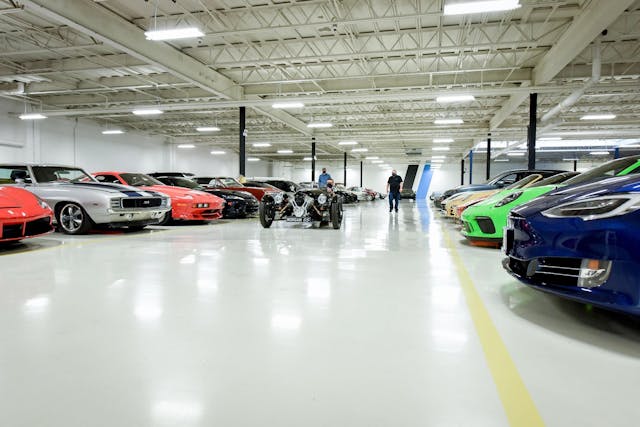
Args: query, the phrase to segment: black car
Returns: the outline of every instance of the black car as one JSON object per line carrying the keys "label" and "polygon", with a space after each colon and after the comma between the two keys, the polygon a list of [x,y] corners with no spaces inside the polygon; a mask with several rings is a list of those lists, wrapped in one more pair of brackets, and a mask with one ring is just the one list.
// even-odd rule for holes
{"label": "black car", "polygon": [[540,174],[545,178],[567,171],[559,170],[509,170],[498,175],[483,184],[475,184],[461,185],[443,192],[433,199],[434,204],[436,208],[440,209],[444,208],[442,202],[448,198],[458,193],[473,191],[481,191],[498,189],[503,188],[516,182],[532,174]]}
{"label": "black car", "polygon": [[292,181],[281,179],[270,179],[272,178],[264,179],[255,179],[255,178],[250,181],[246,181],[254,184],[263,183],[268,184],[281,190],[285,192],[293,193],[297,191],[303,189],[299,185]]}
{"label": "black car", "polygon": [[161,177],[181,177],[190,179],[195,176],[193,173],[179,172],[155,172],[146,174],[156,178]]}
{"label": "black car", "polygon": [[[242,218],[257,211],[258,203],[257,199],[251,195],[239,195],[235,193],[242,193],[242,192],[204,187],[190,179],[180,177],[158,176],[157,179],[166,185],[175,186],[193,189],[209,193],[224,199],[225,203],[223,211],[223,218]],[[253,200],[248,201],[249,197]]]}
{"label": "black car", "polygon": [[264,228],[268,228],[272,225],[273,221],[283,220],[289,222],[296,222],[300,223],[309,222],[317,223],[319,225],[326,225],[331,223],[334,229],[340,229],[343,215],[342,206],[342,198],[333,191],[325,189],[304,189],[296,192],[293,195],[283,192],[265,195],[260,203],[259,214],[261,224]]}

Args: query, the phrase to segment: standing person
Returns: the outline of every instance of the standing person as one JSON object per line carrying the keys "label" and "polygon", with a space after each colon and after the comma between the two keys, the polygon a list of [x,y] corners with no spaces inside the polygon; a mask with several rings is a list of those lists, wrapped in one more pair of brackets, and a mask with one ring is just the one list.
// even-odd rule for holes
{"label": "standing person", "polygon": [[398,212],[398,205],[400,198],[400,194],[402,190],[403,179],[398,175],[396,170],[392,170],[392,175],[388,179],[386,190],[389,195],[389,212],[392,212],[394,209],[394,199],[395,201],[395,212]]}
{"label": "standing person", "polygon": [[322,168],[322,173],[319,177],[318,180],[318,184],[319,188],[324,188],[327,186],[327,182],[333,178],[326,172],[326,168]]}

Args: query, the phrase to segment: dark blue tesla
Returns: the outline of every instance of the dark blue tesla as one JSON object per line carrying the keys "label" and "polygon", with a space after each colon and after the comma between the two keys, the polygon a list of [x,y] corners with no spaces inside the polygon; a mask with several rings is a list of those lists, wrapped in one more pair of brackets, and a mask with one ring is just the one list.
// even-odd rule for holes
{"label": "dark blue tesla", "polygon": [[524,283],[539,290],[576,301],[630,314],[640,317],[640,175],[634,174],[627,176],[618,176],[591,183],[559,189],[512,210],[504,236],[504,249],[507,257],[503,262],[504,269]]}

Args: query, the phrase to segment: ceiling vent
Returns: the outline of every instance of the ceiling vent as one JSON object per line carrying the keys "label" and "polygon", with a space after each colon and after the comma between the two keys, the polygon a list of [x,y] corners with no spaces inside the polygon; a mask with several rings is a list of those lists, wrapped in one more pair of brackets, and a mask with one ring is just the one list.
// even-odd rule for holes
{"label": "ceiling vent", "polygon": [[406,150],[405,154],[408,156],[422,156],[422,150],[419,148],[410,148]]}

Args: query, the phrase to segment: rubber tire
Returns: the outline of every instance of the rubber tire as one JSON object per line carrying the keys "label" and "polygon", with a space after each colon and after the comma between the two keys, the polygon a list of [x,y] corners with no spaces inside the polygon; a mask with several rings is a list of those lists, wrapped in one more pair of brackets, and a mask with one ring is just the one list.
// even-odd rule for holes
{"label": "rubber tire", "polygon": [[342,213],[340,207],[340,203],[338,202],[333,202],[331,205],[330,218],[331,216],[331,222],[334,229],[340,229],[342,220]]}
{"label": "rubber tire", "polygon": [[138,232],[143,230],[146,226],[128,226],[127,228],[127,232]]}
{"label": "rubber tire", "polygon": [[[270,209],[267,205],[267,203],[261,202],[259,206],[259,214],[260,222],[263,227],[264,228],[268,228],[272,225],[274,218],[272,217],[268,217],[267,214],[267,209]],[[275,212],[275,206],[271,206],[271,210],[272,208]]]}
{"label": "rubber tire", "polygon": [[172,210],[170,210],[166,212],[160,221],[156,224],[153,225],[160,225],[162,226],[167,225],[173,222],[172,214]]}
{"label": "rubber tire", "polygon": [[[79,204],[71,202],[64,202],[60,205],[63,207],[56,209],[56,219],[58,228],[62,233],[72,235],[78,235],[85,234],[91,230],[94,225],[94,223],[83,208]],[[79,214],[80,224],[76,229],[70,230],[64,227],[61,218],[64,210],[68,211],[73,210],[75,215]]]}

